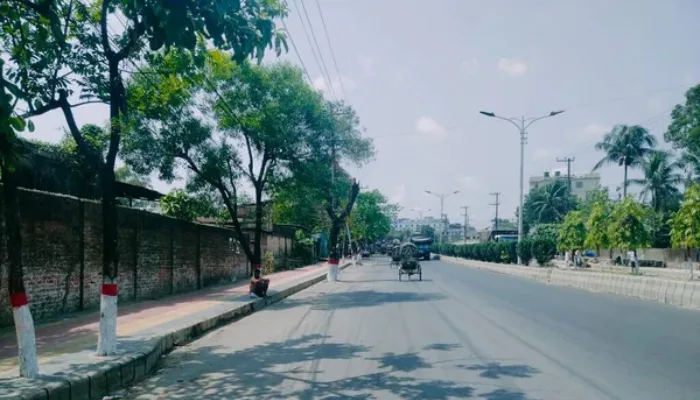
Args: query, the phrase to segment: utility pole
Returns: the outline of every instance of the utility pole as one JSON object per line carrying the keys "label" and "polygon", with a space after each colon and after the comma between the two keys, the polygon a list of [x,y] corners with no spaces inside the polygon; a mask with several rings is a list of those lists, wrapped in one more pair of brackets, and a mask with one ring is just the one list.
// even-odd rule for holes
{"label": "utility pole", "polygon": [[440,209],[441,229],[439,237],[439,241],[438,246],[441,253],[442,237],[444,233],[446,220],[444,218],[444,199],[460,192],[457,190],[451,193],[446,194],[442,193],[435,193],[428,190],[425,190],[426,193],[430,194],[439,198],[440,200]]}
{"label": "utility pole", "polygon": [[[555,116],[564,112],[563,110],[549,112],[549,114],[533,118],[526,119],[525,117],[515,118],[510,118],[499,116],[492,112],[483,111],[479,111],[482,115],[493,118],[504,120],[514,125],[519,130],[520,138],[520,192],[519,196],[518,243],[520,243],[523,238],[523,221],[522,214],[524,198],[524,147],[527,142],[527,129],[534,123],[539,120]],[[518,264],[522,266],[522,263],[518,255]]]}
{"label": "utility pole", "polygon": [[557,162],[562,162],[567,164],[567,184],[569,192],[570,194],[572,189],[571,174],[571,163],[575,161],[575,157],[565,157],[563,158],[557,158]]}
{"label": "utility pole", "polygon": [[464,219],[464,240],[466,244],[468,233],[468,225],[469,221],[468,212],[468,206],[463,206],[461,207],[464,211],[464,215],[463,213]]}
{"label": "utility pole", "polygon": [[500,192],[493,192],[489,194],[495,197],[495,201],[494,203],[490,203],[490,205],[495,206],[495,212],[494,227],[494,231],[498,231],[498,211],[500,203],[499,200]]}

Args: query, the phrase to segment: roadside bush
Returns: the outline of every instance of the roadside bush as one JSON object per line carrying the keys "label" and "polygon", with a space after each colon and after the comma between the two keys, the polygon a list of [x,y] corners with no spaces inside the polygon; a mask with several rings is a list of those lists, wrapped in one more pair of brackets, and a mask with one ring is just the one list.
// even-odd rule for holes
{"label": "roadside bush", "polygon": [[517,250],[517,254],[520,258],[524,266],[528,266],[533,257],[532,250],[532,244],[533,244],[531,239],[522,239],[520,243],[516,245]]}
{"label": "roadside bush", "polygon": [[[442,246],[442,253],[443,255],[488,262],[511,264],[517,261],[518,254],[516,242],[507,242],[503,243],[493,242],[464,245],[460,245],[446,244]],[[433,247],[432,252],[437,253],[437,247]],[[530,255],[527,260],[531,259]]]}
{"label": "roadside bush", "polygon": [[509,263],[516,263],[517,261],[518,256],[517,251],[517,242],[507,242],[502,244],[502,246],[506,249],[504,249],[508,257]]}
{"label": "roadside bush", "polygon": [[540,266],[545,266],[551,261],[552,261],[556,253],[556,241],[549,239],[536,239],[532,241],[532,254]]}

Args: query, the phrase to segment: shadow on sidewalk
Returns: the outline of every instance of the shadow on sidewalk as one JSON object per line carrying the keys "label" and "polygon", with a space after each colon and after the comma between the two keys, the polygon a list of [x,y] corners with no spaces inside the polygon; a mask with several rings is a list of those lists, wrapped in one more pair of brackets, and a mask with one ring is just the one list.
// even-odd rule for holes
{"label": "shadow on sidewalk", "polygon": [[[137,301],[120,303],[118,309],[119,323],[126,323],[143,320],[148,321],[149,316],[159,316],[180,309],[189,304],[202,302],[202,309],[212,306],[209,302],[248,301],[248,280],[244,279],[235,282],[209,286],[202,289],[189,292],[176,294],[156,299],[141,299]],[[71,313],[59,318],[40,321],[36,326],[36,342],[40,358],[64,352],[62,348],[78,341],[82,343],[96,344],[99,319],[99,310],[91,310],[83,312]],[[17,345],[14,329],[0,331],[0,361],[17,357]],[[315,265],[287,271],[280,271],[277,276],[272,275],[273,285],[271,292],[275,291],[275,282],[284,284],[305,276],[309,276],[319,270],[319,266]]]}

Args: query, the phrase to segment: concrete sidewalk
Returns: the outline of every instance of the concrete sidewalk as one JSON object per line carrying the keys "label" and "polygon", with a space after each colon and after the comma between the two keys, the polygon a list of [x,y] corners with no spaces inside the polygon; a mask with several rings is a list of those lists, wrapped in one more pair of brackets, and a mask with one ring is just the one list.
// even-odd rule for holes
{"label": "concrete sidewalk", "polygon": [[[249,299],[247,281],[152,301],[127,304],[119,308],[118,327],[118,356],[99,358],[95,356],[98,329],[99,311],[77,315],[59,321],[37,326],[36,330],[41,378],[37,380],[29,380],[18,378],[16,341],[14,332],[3,332],[0,336],[0,399],[11,398],[49,398],[86,399],[95,398],[143,376],[154,366],[160,355],[177,344],[181,344],[221,324],[244,316],[325,279],[327,267],[324,263],[270,275],[271,285],[268,299]],[[350,261],[344,260],[343,267],[350,266]]]}

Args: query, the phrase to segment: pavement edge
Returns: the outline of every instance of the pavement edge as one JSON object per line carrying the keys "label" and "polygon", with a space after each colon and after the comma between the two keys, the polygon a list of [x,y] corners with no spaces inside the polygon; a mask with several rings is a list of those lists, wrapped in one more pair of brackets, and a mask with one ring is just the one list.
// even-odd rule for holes
{"label": "pavement edge", "polygon": [[[100,399],[112,392],[129,386],[145,378],[157,364],[160,358],[175,347],[189,343],[209,331],[235,321],[283,300],[288,297],[325,280],[326,272],[284,288],[264,299],[257,299],[237,308],[200,321],[180,329],[155,337],[148,351],[129,354],[114,360],[89,373],[60,376],[42,376],[40,386],[22,389],[17,397],[2,397],[2,399],[33,400],[87,400]],[[355,264],[347,261],[339,269],[343,270]]]}

